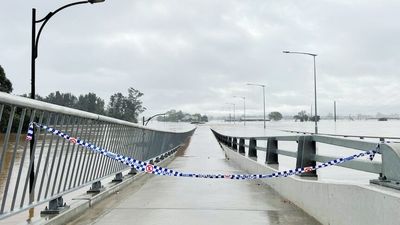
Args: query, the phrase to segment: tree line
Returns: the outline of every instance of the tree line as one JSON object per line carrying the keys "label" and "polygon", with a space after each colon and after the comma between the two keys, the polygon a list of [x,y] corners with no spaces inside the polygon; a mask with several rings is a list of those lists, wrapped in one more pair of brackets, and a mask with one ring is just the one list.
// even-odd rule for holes
{"label": "tree line", "polygon": [[[85,111],[97,114],[108,116],[119,119],[136,123],[139,121],[137,119],[140,113],[144,112],[146,108],[143,105],[143,103],[140,98],[143,96],[143,93],[131,87],[129,87],[127,96],[119,92],[114,94],[110,96],[110,100],[107,106],[105,106],[105,101],[94,93],[90,92],[86,94],[82,94],[77,97],[71,93],[63,93],[59,91],[55,91],[44,97],[37,95],[36,94],[35,99],[46,102],[62,106],[68,107]],[[30,97],[26,94],[23,94],[24,97]]]}
{"label": "tree line", "polygon": [[[141,99],[143,93],[131,87],[127,91],[127,96],[120,92],[118,92],[110,96],[110,100],[107,106],[105,105],[105,101],[94,93],[88,92],[90,93],[79,95],[78,97],[71,93],[63,93],[59,91],[55,91],[44,97],[36,94],[35,99],[46,102],[58,105],[77,109],[97,114],[104,115],[131,122],[137,123],[139,114],[146,110]],[[13,89],[11,81],[7,78],[4,70],[0,64],[0,91],[2,92],[11,93]],[[0,125],[1,131],[6,125],[6,120],[2,119]],[[4,116],[9,115],[9,109],[6,107],[4,111]],[[22,97],[31,97],[27,94],[23,94]]]}
{"label": "tree line", "polygon": [[173,122],[208,122],[208,118],[206,115],[202,115],[198,113],[192,114],[186,113],[180,110],[178,111],[173,109],[167,112],[166,112],[165,116],[161,116],[157,118],[158,121]]}

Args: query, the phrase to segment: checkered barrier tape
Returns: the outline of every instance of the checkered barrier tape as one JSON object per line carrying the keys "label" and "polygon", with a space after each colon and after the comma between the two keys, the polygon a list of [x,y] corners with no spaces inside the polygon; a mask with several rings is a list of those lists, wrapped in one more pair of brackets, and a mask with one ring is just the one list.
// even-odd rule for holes
{"label": "checkered barrier tape", "polygon": [[93,144],[84,141],[79,138],[75,138],[68,135],[68,134],[42,124],[31,123],[28,129],[26,140],[31,141],[34,133],[34,126],[65,139],[73,143],[117,161],[137,170],[152,174],[166,176],[168,176],[198,178],[221,179],[234,179],[238,180],[253,179],[259,179],[283,177],[310,172],[316,170],[327,167],[336,165],[366,156],[372,161],[376,153],[379,153],[380,144],[378,144],[375,150],[366,151],[346,157],[340,158],[312,166],[287,170],[268,174],[208,174],[186,173],[179,172],[171,169],[161,167],[129,157],[114,153],[102,148],[98,147]]}

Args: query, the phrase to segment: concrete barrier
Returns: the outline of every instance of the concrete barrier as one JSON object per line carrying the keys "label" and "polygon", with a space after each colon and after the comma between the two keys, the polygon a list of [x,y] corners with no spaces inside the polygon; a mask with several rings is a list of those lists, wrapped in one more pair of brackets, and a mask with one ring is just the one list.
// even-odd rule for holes
{"label": "concrete barrier", "polygon": [[[375,185],[359,185],[331,183],[292,176],[293,177],[265,179],[261,180],[273,188],[285,198],[292,202],[323,224],[330,225],[375,225],[379,224],[392,225],[400,225],[400,219],[399,213],[400,205],[400,191]],[[229,149],[228,147],[221,145],[227,157],[241,168],[249,173],[270,173],[278,171],[271,167],[258,163],[248,158]]]}

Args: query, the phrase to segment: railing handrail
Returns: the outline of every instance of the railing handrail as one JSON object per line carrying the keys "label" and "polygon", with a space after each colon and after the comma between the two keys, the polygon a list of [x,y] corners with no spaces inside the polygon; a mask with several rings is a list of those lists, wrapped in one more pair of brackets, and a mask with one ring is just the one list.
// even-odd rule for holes
{"label": "railing handrail", "polygon": [[[380,138],[379,142],[373,142],[362,140],[346,139],[348,138],[310,134],[287,136],[251,137],[238,137],[223,135],[212,129],[212,131],[219,142],[230,149],[248,157],[257,160],[257,150],[266,152],[265,164],[278,164],[278,155],[283,155],[296,158],[296,168],[315,167],[317,161],[324,163],[341,159],[332,156],[317,154],[317,147],[316,143],[328,144],[329,145],[364,151],[374,151],[381,154],[381,161],[370,162],[361,160],[348,161],[342,164],[336,164],[339,166],[367,172],[379,174],[379,179],[371,180],[372,183],[400,190],[400,176],[398,172],[400,169],[400,142],[385,142],[383,138]],[[297,151],[290,151],[278,148],[278,141],[288,141],[297,142]],[[267,146],[263,147],[257,146],[257,140],[266,140]],[[301,175],[307,176],[318,177],[314,170]],[[245,149],[248,149],[247,156]],[[247,144],[244,140],[249,140]]]}
{"label": "railing handrail", "polygon": [[[344,137],[357,138],[364,139],[362,138],[380,139],[400,139],[400,137],[382,136],[363,135],[356,135],[340,134],[322,133],[318,133],[318,135],[330,136],[339,137]],[[292,130],[284,130],[280,129],[279,131],[288,132],[290,133],[305,134],[315,135],[315,133],[311,132],[298,131]]]}
{"label": "railing handrail", "polygon": [[7,94],[9,93],[0,92],[0,102],[21,107],[44,110],[49,112],[60,113],[68,115],[80,117],[88,119],[101,121],[113,123],[121,125],[129,126],[131,127],[142,128],[146,130],[150,130],[167,133],[186,133],[194,130],[194,128],[190,130],[179,132],[172,131],[168,131],[146,127],[139,124],[134,123],[102,115],[88,112],[80,110],[62,106],[57,105],[41,101],[15,95]]}
{"label": "railing handrail", "polygon": [[[223,135],[212,129],[211,129],[218,141],[226,146],[230,149],[250,158],[257,160],[257,151],[261,151],[266,152],[265,164],[278,164],[278,155],[283,155],[296,158],[296,168],[302,168],[311,166],[315,167],[317,161],[324,163],[333,160],[340,160],[335,157],[316,153],[317,147],[316,143],[318,143],[364,151],[375,151],[381,155],[382,160],[371,162],[360,160],[349,161],[345,163],[336,165],[343,167],[372,173],[379,174],[379,179],[375,180],[371,180],[371,183],[393,188],[400,190],[400,176],[398,172],[400,169],[400,143],[396,142],[385,142],[381,137],[379,142],[372,142],[364,140],[357,140],[340,137],[336,137],[321,135],[310,134],[287,136],[250,137],[239,137]],[[297,151],[290,151],[278,148],[278,141],[288,141],[297,142]],[[257,146],[257,140],[266,140],[267,146],[265,147]],[[301,175],[317,177],[315,170]],[[244,140],[249,140],[247,144]],[[248,149],[247,154],[245,149]]]}

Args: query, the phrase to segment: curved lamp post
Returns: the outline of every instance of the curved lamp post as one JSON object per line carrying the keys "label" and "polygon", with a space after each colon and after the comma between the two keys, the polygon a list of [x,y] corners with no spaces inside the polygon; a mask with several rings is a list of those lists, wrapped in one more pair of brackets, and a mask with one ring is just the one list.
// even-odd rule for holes
{"label": "curved lamp post", "polygon": [[147,126],[147,125],[151,119],[155,118],[156,117],[165,115],[168,113],[159,113],[161,114],[156,114],[150,117],[146,120],[145,120],[143,116],[143,126]]}
{"label": "curved lamp post", "polygon": [[[81,1],[68,4],[63,6],[59,8],[53,12],[49,12],[45,17],[39,20],[36,20],[36,9],[32,8],[32,46],[31,54],[32,52],[31,59],[31,98],[35,100],[35,62],[38,55],[38,47],[40,36],[44,27],[50,19],[52,17],[57,13],[62,10],[69,7],[76,5],[90,3],[92,4],[97,3],[103,2],[106,0],[90,0],[86,1]],[[40,24],[41,22],[41,25],[37,34],[36,33],[36,24]]]}
{"label": "curved lamp post", "polygon": [[314,103],[315,113],[314,117],[315,127],[315,134],[318,134],[318,125],[317,120],[318,122],[317,109],[317,99],[316,82],[316,59],[317,54],[310,53],[306,52],[301,52],[287,51],[283,51],[283,53],[290,54],[297,54],[308,55],[313,57],[314,69]]}
{"label": "curved lamp post", "polygon": [[266,108],[265,104],[266,106],[265,101],[265,89],[266,85],[262,84],[249,83],[246,85],[253,86],[258,86],[263,88],[263,117],[264,125],[264,129],[266,129]]}
{"label": "curved lamp post", "polygon": [[[50,12],[43,18],[39,20],[36,19],[36,9],[32,7],[32,26],[31,59],[31,99],[35,99],[35,67],[36,59],[38,55],[38,47],[40,36],[44,27],[51,18],[60,11],[71,6],[89,3],[93,4],[103,2],[106,0],[88,0],[86,1],[80,1],[68,4],[61,7],[52,12]],[[33,149],[35,140],[34,135],[30,143],[30,150],[31,164],[31,168],[29,187],[30,200],[32,203],[33,199],[34,189],[33,191],[35,175],[34,170],[34,160]],[[40,28],[36,34],[36,24],[41,24]],[[30,210],[30,217],[33,217],[33,210]]]}
{"label": "curved lamp post", "polygon": [[244,120],[244,127],[246,124],[246,106],[245,101],[246,103],[246,97],[242,96],[232,96],[235,98],[239,98],[243,99],[243,103],[244,117],[243,122]]}

